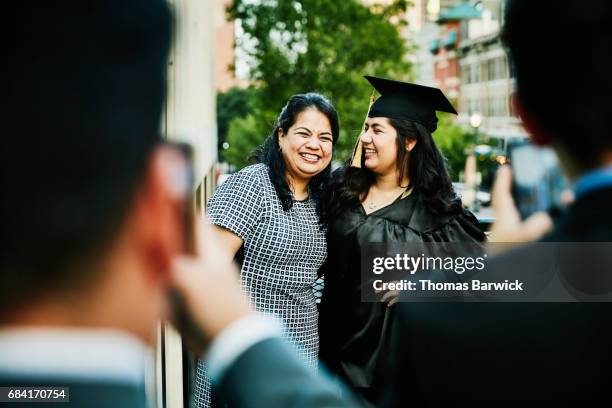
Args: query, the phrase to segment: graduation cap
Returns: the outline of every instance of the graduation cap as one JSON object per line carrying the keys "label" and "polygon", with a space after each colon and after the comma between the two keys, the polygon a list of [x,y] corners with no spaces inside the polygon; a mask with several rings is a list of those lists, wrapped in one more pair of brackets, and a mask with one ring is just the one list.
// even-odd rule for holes
{"label": "graduation cap", "polygon": [[[456,114],[457,112],[440,89],[436,88],[376,77],[364,76],[381,95],[378,99],[371,103],[368,112],[368,117],[383,117],[413,121],[421,125],[430,132],[436,131],[437,125],[436,110]],[[361,167],[362,146],[359,138],[353,152],[352,167]]]}

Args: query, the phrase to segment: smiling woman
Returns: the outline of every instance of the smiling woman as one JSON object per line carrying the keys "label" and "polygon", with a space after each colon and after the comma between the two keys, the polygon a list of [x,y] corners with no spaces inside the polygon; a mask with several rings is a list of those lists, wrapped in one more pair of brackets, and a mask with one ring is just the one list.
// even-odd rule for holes
{"label": "smiling woman", "polygon": [[[241,283],[253,309],[282,319],[286,329],[288,342],[293,345],[306,364],[316,371],[318,348],[317,308],[313,288],[318,272],[326,257],[327,248],[322,218],[322,193],[331,172],[330,165],[334,146],[339,134],[338,116],[334,108],[326,98],[316,93],[293,95],[280,113],[276,127],[264,143],[253,154],[256,163],[229,177],[217,190],[209,201],[208,216],[211,222],[216,225],[227,246],[234,252],[241,263]],[[199,363],[195,401],[201,401],[196,395],[206,393],[210,386],[205,371],[205,364]]]}
{"label": "smiling woman", "polygon": [[285,132],[281,127],[278,131],[278,144],[287,169],[287,176],[291,186],[294,197],[299,200],[308,198],[308,186],[310,179],[323,171],[330,164],[334,140],[331,123],[327,116],[315,108],[308,108],[298,114],[294,124]]}
{"label": "smiling woman", "polygon": [[320,308],[320,357],[330,370],[354,388],[364,399],[366,405],[379,406],[382,402],[385,383],[385,356],[389,353],[390,337],[393,330],[394,305],[398,296],[383,296],[380,303],[361,303],[361,255],[369,243],[463,242],[477,243],[483,241],[485,237],[473,215],[461,207],[460,201],[456,199],[445,165],[444,158],[435,145],[432,135],[437,126],[436,111],[456,112],[439,89],[378,78],[366,77],[381,94],[370,108],[351,163],[337,172],[327,194],[328,242],[328,257],[320,272],[326,277]]}

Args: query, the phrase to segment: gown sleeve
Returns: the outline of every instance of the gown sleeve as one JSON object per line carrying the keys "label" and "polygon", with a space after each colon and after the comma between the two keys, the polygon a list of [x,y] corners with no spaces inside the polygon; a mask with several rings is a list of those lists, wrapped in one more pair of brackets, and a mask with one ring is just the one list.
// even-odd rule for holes
{"label": "gown sleeve", "polygon": [[480,227],[477,219],[470,211],[463,209],[459,213],[451,217],[443,224],[433,228],[420,231],[423,242],[463,242],[467,243],[474,242],[486,242],[486,236]]}

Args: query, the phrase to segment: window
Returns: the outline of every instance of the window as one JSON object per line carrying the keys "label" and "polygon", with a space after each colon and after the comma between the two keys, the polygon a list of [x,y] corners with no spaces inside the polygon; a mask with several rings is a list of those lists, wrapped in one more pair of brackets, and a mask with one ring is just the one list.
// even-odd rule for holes
{"label": "window", "polygon": [[507,62],[505,57],[501,56],[501,57],[494,58],[487,61],[486,67],[487,71],[487,76],[488,80],[495,80],[500,79],[507,78],[508,72]]}

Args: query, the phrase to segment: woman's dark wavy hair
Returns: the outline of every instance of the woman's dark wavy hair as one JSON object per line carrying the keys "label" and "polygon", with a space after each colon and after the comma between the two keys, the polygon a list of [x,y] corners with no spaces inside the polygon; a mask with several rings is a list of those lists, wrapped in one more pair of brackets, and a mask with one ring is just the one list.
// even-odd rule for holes
{"label": "woman's dark wavy hair", "polygon": [[[302,94],[293,95],[281,111],[274,129],[263,143],[251,153],[249,158],[251,162],[267,164],[270,179],[285,211],[289,211],[293,204],[293,196],[286,178],[286,165],[279,147],[279,129],[283,130],[284,134],[288,134],[288,130],[295,122],[299,114],[305,110],[314,108],[325,115],[330,123],[334,147],[338,139],[339,133],[339,121],[337,112],[329,100],[321,94],[310,92]],[[325,209],[323,203],[323,194],[329,183],[331,172],[331,162],[323,171],[312,178],[309,183],[309,190],[310,198],[315,200],[320,221],[325,218]]]}
{"label": "woman's dark wavy hair", "polygon": [[[406,188],[411,188],[421,202],[437,214],[452,213],[458,212],[462,207],[454,192],[445,159],[435,144],[430,132],[420,124],[412,121],[389,118],[389,122],[397,130],[397,167],[399,171],[398,185],[405,175],[409,175],[409,184]],[[344,211],[359,205],[368,192],[375,179],[374,173],[362,164],[362,168],[350,167],[350,160],[344,167],[336,172],[337,176],[332,182],[325,199],[327,222]],[[418,141],[409,154],[405,148],[407,141],[413,139]]]}

